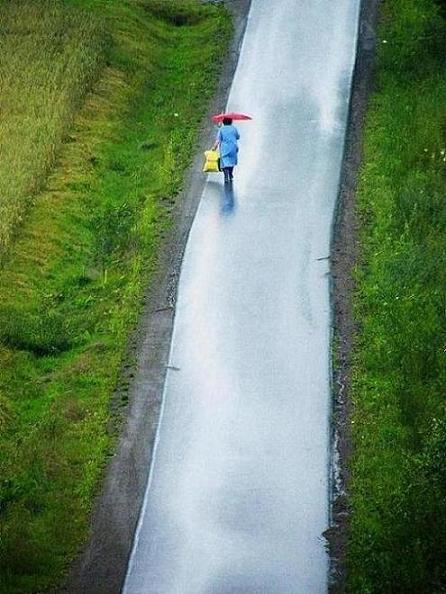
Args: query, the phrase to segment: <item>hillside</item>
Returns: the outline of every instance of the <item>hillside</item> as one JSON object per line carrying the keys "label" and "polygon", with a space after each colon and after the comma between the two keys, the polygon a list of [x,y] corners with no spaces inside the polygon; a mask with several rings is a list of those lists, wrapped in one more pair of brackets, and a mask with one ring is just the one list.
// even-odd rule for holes
{"label": "hillside", "polygon": [[57,583],[85,540],[92,500],[114,442],[114,417],[126,409],[126,392],[121,390],[121,400],[111,413],[110,402],[125,361],[126,345],[136,321],[163,239],[169,229],[185,167],[190,163],[200,123],[214,89],[231,26],[223,8],[202,5],[194,0],[47,0],[43,1],[19,0],[0,5],[1,77],[6,83],[1,87],[0,244],[0,449],[1,593],[8,594],[43,592]]}

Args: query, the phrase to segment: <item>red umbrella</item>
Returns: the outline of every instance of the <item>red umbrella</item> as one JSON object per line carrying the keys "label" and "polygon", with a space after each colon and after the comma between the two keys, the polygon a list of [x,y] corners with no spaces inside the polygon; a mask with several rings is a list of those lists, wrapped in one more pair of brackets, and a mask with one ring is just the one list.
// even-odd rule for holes
{"label": "red umbrella", "polygon": [[212,121],[215,123],[222,123],[225,118],[231,119],[235,121],[245,120],[249,120],[253,119],[249,116],[241,113],[233,112],[228,112],[226,113],[222,113],[212,116]]}

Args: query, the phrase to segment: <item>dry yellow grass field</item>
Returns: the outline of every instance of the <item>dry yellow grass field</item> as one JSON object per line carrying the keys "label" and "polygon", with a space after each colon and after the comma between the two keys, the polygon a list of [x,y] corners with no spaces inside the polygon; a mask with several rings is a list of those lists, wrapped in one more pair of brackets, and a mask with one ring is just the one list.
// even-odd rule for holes
{"label": "dry yellow grass field", "polygon": [[26,213],[35,194],[41,188],[46,176],[56,160],[61,144],[86,93],[97,74],[103,57],[104,32],[93,13],[76,9],[53,2],[43,1],[38,2],[5,2],[0,9],[0,82],[1,86],[0,105],[0,250],[4,251]]}

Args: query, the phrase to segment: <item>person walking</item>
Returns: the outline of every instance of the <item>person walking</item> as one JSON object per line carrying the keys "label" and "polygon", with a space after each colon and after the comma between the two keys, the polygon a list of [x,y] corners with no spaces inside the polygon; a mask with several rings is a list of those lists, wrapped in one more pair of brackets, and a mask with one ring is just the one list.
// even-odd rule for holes
{"label": "person walking", "polygon": [[233,170],[238,161],[238,142],[240,135],[237,129],[232,123],[232,119],[228,118],[223,118],[223,125],[219,130],[218,135],[212,150],[216,150],[219,146],[220,156],[220,167],[224,174],[224,180],[226,184],[233,180]]}

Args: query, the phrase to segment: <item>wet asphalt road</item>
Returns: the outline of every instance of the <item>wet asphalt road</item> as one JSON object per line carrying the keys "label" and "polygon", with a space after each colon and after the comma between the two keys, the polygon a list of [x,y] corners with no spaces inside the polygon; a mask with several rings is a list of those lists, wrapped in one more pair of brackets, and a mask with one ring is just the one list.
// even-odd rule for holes
{"label": "wet asphalt road", "polygon": [[229,101],[229,108],[250,113],[255,120],[241,124],[240,163],[233,186],[224,186],[221,175],[210,175],[191,231],[182,268],[170,360],[157,445],[147,492],[123,593],[127,594],[325,594],[328,564],[322,533],[328,526],[328,487],[330,388],[329,359],[330,317],[328,260],[332,218],[337,195],[357,31],[359,0],[253,0],[243,47]]}

